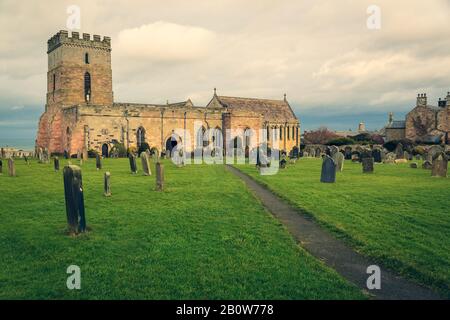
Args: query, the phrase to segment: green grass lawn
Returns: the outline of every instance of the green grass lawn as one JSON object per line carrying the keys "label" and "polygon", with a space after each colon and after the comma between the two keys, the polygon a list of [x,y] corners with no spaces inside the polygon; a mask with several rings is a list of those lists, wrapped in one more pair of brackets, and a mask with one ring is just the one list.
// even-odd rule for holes
{"label": "green grass lawn", "polygon": [[[95,171],[95,159],[82,166],[87,223],[91,231],[78,237],[67,236],[62,172],[54,173],[52,164],[45,165],[32,162],[29,167],[19,158],[16,162],[17,177],[10,177],[4,172],[0,179],[0,299],[228,299],[353,299],[366,298],[361,292],[299,247],[281,224],[277,222],[245,188],[244,184],[221,166],[204,166],[192,165],[178,169],[166,160],[166,192],[155,192],[155,176],[146,177],[140,172],[136,175],[130,174],[128,159],[105,159],[101,172]],[[71,263],[81,267],[81,290],[68,290],[66,286],[66,269]],[[103,172],[111,171],[112,197],[103,197]],[[61,169],[66,162],[62,160]]]}
{"label": "green grass lawn", "polygon": [[276,193],[296,206],[303,212],[311,215],[320,223],[353,246],[357,251],[374,258],[388,267],[421,283],[435,288],[450,299],[450,178],[432,178],[430,170],[408,168],[409,164],[388,165],[376,164],[374,174],[362,174],[362,168],[360,163],[345,162],[343,172],[337,172],[336,184],[320,183],[321,159],[305,158],[272,176],[260,176],[253,165],[241,165],[237,167],[267,186]]}

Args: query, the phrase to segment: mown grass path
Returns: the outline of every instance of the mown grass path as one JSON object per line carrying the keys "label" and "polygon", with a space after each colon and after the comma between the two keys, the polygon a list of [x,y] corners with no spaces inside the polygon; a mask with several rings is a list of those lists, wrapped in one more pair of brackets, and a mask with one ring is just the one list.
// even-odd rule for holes
{"label": "mown grass path", "polygon": [[437,289],[444,298],[450,298],[450,178],[431,178],[431,172],[420,168],[421,163],[419,160],[419,169],[411,169],[408,164],[389,165],[376,164],[374,174],[362,174],[361,164],[345,161],[344,172],[338,172],[335,184],[320,183],[321,159],[305,158],[272,176],[260,176],[254,166],[246,165],[236,166],[241,170],[294,206],[301,212],[315,219],[315,221],[351,246],[355,251],[416,282]]}
{"label": "mown grass path", "polygon": [[[369,276],[366,269],[376,263],[356,252],[322,228],[309,217],[302,214],[294,207],[290,205],[254,179],[233,167],[228,166],[228,169],[243,180],[249,188],[270,212],[286,226],[289,231],[300,244],[304,248],[310,253],[337,271],[348,280],[357,285],[363,290],[368,290],[367,285],[367,280]],[[429,289],[422,287],[395,275],[381,267],[381,288],[369,290],[370,294],[374,295],[377,299],[410,299],[414,300],[435,299],[440,299],[439,295]]]}

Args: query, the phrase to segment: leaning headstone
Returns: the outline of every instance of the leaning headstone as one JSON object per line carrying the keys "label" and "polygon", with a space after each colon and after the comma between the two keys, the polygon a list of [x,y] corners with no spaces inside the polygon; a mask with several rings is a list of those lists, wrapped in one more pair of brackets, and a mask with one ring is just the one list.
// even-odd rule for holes
{"label": "leaning headstone", "polygon": [[332,157],[337,153],[339,153],[339,149],[338,147],[333,145],[334,146],[330,146],[329,151],[331,157]]}
{"label": "leaning headstone", "polygon": [[435,154],[434,157],[432,164],[432,176],[435,177],[447,177],[448,158],[447,157],[444,152],[440,152]]}
{"label": "leaning headstone", "polygon": [[344,157],[343,153],[339,152],[336,152],[332,157],[336,165],[336,170],[340,172],[344,171],[343,170],[344,161]]}
{"label": "leaning headstone", "polygon": [[432,168],[432,163],[430,161],[426,160],[425,160],[422,165],[422,168],[427,170],[431,170]]}
{"label": "leaning headstone", "polygon": [[373,173],[374,171],[374,158],[370,157],[370,158],[367,157],[362,159],[362,167],[363,173]]}
{"label": "leaning headstone", "polygon": [[2,175],[3,171],[3,163],[1,159],[0,160],[0,175]]}
{"label": "leaning headstone", "polygon": [[404,152],[402,143],[398,143],[398,144],[395,150],[396,158],[396,159],[400,159],[404,158]]}
{"label": "leaning headstone", "polygon": [[159,162],[157,163],[156,164],[156,190],[159,191],[163,191],[164,187],[164,166]]}
{"label": "leaning headstone", "polygon": [[153,153],[153,159],[154,163],[160,162],[159,161],[159,152],[156,148]]}
{"label": "leaning headstone", "polygon": [[152,174],[151,173],[149,161],[148,154],[145,152],[141,152],[140,159],[141,157],[142,166],[144,175],[148,176]]}
{"label": "leaning headstone", "polygon": [[101,170],[102,168],[101,156],[98,154],[96,154],[96,168],[97,170]]}
{"label": "leaning headstone", "polygon": [[110,172],[105,172],[104,175],[104,196],[107,197],[111,196],[111,191]]}
{"label": "leaning headstone", "polygon": [[135,155],[130,153],[129,157],[130,169],[132,174],[136,174],[137,172],[136,158]]}
{"label": "leaning headstone", "polygon": [[55,172],[59,171],[60,167],[60,164],[59,159],[60,158],[56,157],[54,159],[54,168]]}
{"label": "leaning headstone", "polygon": [[325,155],[323,159],[321,175],[320,181],[324,183],[333,183],[335,182],[336,174],[336,165],[333,159],[329,156]]}
{"label": "leaning headstone", "polygon": [[418,163],[417,162],[413,162],[410,164],[410,168],[414,168],[414,169],[418,168]]}
{"label": "leaning headstone", "polygon": [[65,166],[63,171],[64,181],[64,187],[66,208],[66,212],[68,224],[69,231],[71,234],[75,234],[86,231],[86,225],[85,212],[83,190],[81,170],[80,167],[71,165],[69,166]]}
{"label": "leaning headstone", "polygon": [[16,176],[15,165],[14,160],[11,158],[9,158],[8,161],[8,168],[9,176],[13,177]]}

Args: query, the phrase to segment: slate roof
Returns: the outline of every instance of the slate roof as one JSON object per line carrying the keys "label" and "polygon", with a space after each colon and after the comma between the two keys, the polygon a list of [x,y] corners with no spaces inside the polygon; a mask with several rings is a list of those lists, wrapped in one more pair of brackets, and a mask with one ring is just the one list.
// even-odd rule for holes
{"label": "slate roof", "polygon": [[406,127],[406,121],[402,120],[394,120],[392,123],[387,125],[386,128],[395,129],[405,129]]}
{"label": "slate roof", "polygon": [[266,120],[277,122],[284,122],[288,121],[297,120],[297,118],[291,108],[289,104],[286,100],[273,100],[269,99],[249,98],[236,97],[220,96],[216,96],[221,105],[225,107],[231,111],[242,111],[244,112],[249,110],[263,115]]}

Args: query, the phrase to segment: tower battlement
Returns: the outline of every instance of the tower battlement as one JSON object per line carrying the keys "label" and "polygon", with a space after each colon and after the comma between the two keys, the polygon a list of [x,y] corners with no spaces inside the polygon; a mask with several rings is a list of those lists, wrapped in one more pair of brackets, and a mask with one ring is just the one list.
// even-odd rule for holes
{"label": "tower battlement", "polygon": [[51,52],[60,46],[64,44],[76,46],[83,46],[102,50],[106,50],[111,51],[111,38],[106,36],[102,39],[100,35],[94,35],[91,39],[91,35],[87,33],[83,33],[81,39],[79,32],[72,31],[70,36],[68,31],[64,30],[61,30],[47,41],[48,45],[48,49],[47,53]]}

